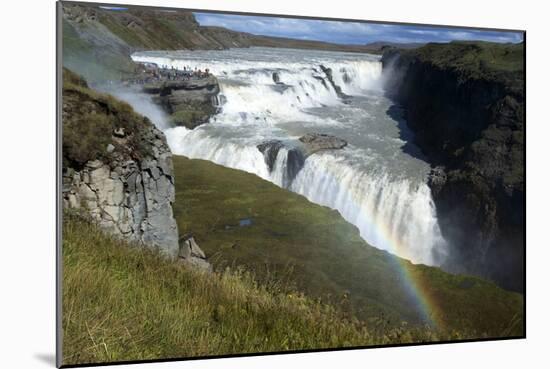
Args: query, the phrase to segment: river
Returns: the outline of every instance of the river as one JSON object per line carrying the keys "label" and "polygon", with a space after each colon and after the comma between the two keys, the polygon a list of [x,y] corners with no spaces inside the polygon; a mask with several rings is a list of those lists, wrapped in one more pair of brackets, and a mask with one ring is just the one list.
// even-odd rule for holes
{"label": "river", "polygon": [[[366,54],[273,48],[247,48],[240,49],[197,51],[155,51],[139,52],[132,55],[133,60],[182,69],[186,67],[207,69],[218,78],[220,86],[218,113],[207,123],[191,131],[183,127],[167,128],[165,123],[155,122],[165,133],[173,154],[209,160],[225,166],[253,173],[282,187],[303,195],[313,202],[338,210],[343,217],[358,228],[362,237],[370,244],[415,262],[438,266],[444,262],[447,254],[447,244],[441,235],[430,190],[426,183],[430,167],[412,141],[413,135],[401,117],[401,110],[384,94],[384,82],[389,71],[383,71],[379,56]],[[320,133],[334,135],[349,142],[345,149],[321,151],[309,156],[290,178],[288,165],[293,165],[289,152],[300,144],[298,139],[306,133]],[[271,168],[257,145],[276,139],[283,143]],[[327,75],[327,68],[331,70],[331,82]]]}

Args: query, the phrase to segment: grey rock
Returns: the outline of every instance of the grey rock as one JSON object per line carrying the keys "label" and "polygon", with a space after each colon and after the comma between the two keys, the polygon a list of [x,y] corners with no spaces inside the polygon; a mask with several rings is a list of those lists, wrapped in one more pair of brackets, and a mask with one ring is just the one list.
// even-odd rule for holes
{"label": "grey rock", "polygon": [[115,150],[115,146],[111,144],[108,144],[106,150],[109,153],[113,152]]}
{"label": "grey rock", "polygon": [[339,98],[344,100],[349,98],[350,96],[346,95],[342,90],[340,86],[339,86],[334,82],[333,77],[332,69],[330,68],[325,67],[324,65],[320,65],[320,68],[325,75],[329,83],[333,88]]}
{"label": "grey rock", "polygon": [[210,264],[206,259],[206,254],[202,251],[192,235],[185,235],[180,239],[179,246],[179,258],[186,264],[204,270],[211,271],[212,269]]}
{"label": "grey rock", "polygon": [[269,140],[257,145],[258,150],[264,155],[264,159],[268,168],[270,172],[272,171],[279,151],[284,145],[281,140]]}
{"label": "grey rock", "polygon": [[341,149],[347,146],[347,141],[331,135],[316,133],[309,133],[299,138],[299,141],[303,143],[306,156],[313,154],[321,150],[336,149]]}
{"label": "grey rock", "polygon": [[347,146],[347,141],[334,136],[317,133],[309,133],[299,138],[299,144],[287,146],[280,140],[274,139],[263,142],[257,145],[257,149],[263,154],[265,162],[270,172],[273,171],[278,155],[282,148],[286,146],[286,169],[283,175],[283,187],[288,188],[292,182],[304,165],[307,157],[321,150],[330,150],[341,149]]}
{"label": "grey rock", "polygon": [[[170,152],[163,133],[151,125],[150,130],[144,134],[154,137],[156,154],[137,161],[114,157],[110,165],[98,160],[88,161],[80,172],[72,168],[65,168],[63,180],[63,203],[65,207],[84,209],[98,225],[108,232],[129,240],[140,242],[147,246],[157,249],[170,258],[177,258],[179,252],[177,224],[173,216],[172,205],[175,199],[175,189],[173,179],[173,167]],[[114,135],[119,137],[127,134],[121,130],[115,130]],[[200,255],[195,249],[194,254]]]}
{"label": "grey rock", "polygon": [[206,259],[206,255],[204,253],[200,248],[193,237],[192,236],[189,240],[191,248],[191,255],[197,257],[199,257],[203,259]]}
{"label": "grey rock", "polygon": [[200,258],[192,257],[192,258],[182,261],[186,264],[190,266],[206,272],[211,272],[214,270],[213,269],[210,263],[205,260]]}
{"label": "grey rock", "polygon": [[445,172],[445,168],[442,166],[437,166],[432,168],[428,176],[428,184],[430,187],[434,196],[438,194],[441,190],[445,184],[447,180],[447,176]]}
{"label": "grey rock", "polygon": [[116,128],[113,132],[114,137],[123,138],[125,137],[125,133],[124,128],[120,127],[121,128]]}

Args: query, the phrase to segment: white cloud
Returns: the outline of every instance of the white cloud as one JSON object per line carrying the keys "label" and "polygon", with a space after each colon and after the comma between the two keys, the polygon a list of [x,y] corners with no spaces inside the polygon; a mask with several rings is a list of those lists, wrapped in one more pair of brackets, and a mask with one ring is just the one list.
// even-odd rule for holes
{"label": "white cloud", "polygon": [[197,18],[202,25],[213,25],[220,26],[235,30],[257,34],[305,39],[312,39],[342,43],[355,43],[362,44],[377,41],[400,42],[447,42],[453,40],[484,40],[502,42],[517,42],[522,40],[522,35],[518,33],[491,31],[445,28],[431,28],[419,26],[384,24],[360,22],[327,21],[323,20],[255,16],[251,16],[203,13],[198,13]]}

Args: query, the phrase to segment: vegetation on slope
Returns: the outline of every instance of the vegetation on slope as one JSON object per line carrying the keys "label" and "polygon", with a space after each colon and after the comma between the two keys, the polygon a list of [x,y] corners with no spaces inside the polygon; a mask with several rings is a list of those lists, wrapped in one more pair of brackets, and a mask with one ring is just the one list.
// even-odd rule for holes
{"label": "vegetation on slope", "polygon": [[[522,296],[507,292],[479,279],[449,275],[435,268],[413,265],[370,247],[357,238],[357,231],[333,211],[307,202],[304,198],[281,189],[252,175],[221,167],[205,161],[175,157],[176,183],[182,182],[177,195],[180,231],[193,230],[196,238],[218,267],[218,273],[208,273],[162,257],[153,250],[109,236],[90,221],[75,213],[65,212],[63,224],[63,281],[62,287],[63,361],[64,365],[106,362],[298,350],[495,337],[522,335]],[[437,326],[408,324],[401,320],[394,324],[386,319],[416,309],[403,295],[403,277],[391,265],[398,261],[423,287],[430,299],[437,303],[436,318],[444,323]],[[356,319],[355,313],[361,311],[353,301],[364,304],[370,314],[366,319]],[[332,290],[336,297],[323,301],[310,291],[319,287],[319,294]],[[365,285],[365,300],[353,300],[358,285]],[[238,221],[249,218],[252,224],[238,228]],[[290,266],[294,266],[294,272],[282,276]]]}
{"label": "vegetation on slope", "polygon": [[442,69],[452,69],[459,72],[463,81],[470,79],[480,79],[502,83],[508,90],[523,96],[524,82],[524,43],[510,44],[501,44],[489,42],[473,41],[453,41],[455,42],[441,44],[431,43],[419,48],[412,50],[403,51],[402,56],[407,57],[416,57],[419,61],[430,63]]}
{"label": "vegetation on slope", "polygon": [[[149,119],[136,113],[131,106],[107,94],[100,93],[88,87],[85,80],[64,67],[63,72],[63,133],[62,144],[64,167],[69,166],[75,168],[79,168],[90,160],[101,160],[108,163],[115,152],[137,159],[146,156],[149,152],[149,145],[144,141],[141,132],[150,126]],[[124,142],[113,140],[113,131],[123,129],[125,137]],[[113,151],[109,152],[106,148],[109,144],[113,145]]]}
{"label": "vegetation on slope", "polygon": [[[360,238],[357,228],[345,221],[337,211],[311,203],[303,197],[280,188],[251,174],[219,166],[210,162],[175,156],[173,160],[176,177],[176,200],[174,212],[181,234],[191,232],[216,268],[232,265],[243,266],[254,273],[260,281],[273,279],[290,281],[299,290],[310,296],[332,303],[343,304],[345,312],[350,316],[355,316],[382,330],[400,325],[405,321],[411,324],[426,324],[432,319],[439,328],[449,331],[459,330],[464,337],[493,337],[523,334],[523,300],[521,295],[503,290],[493,284],[477,278],[448,274],[436,268],[413,264],[370,246]],[[408,282],[412,280],[429,305],[429,320],[423,315],[424,309],[418,302],[415,291]]]}
{"label": "vegetation on slope", "polygon": [[460,335],[440,336],[434,331],[423,328],[416,329],[403,327],[381,332],[369,328],[362,322],[347,318],[336,308],[325,305],[293,291],[279,281],[258,284],[249,273],[239,270],[210,273],[187,267],[183,263],[166,260],[152,250],[107,235],[97,227],[77,214],[65,212],[63,226],[63,365],[152,359],[267,352],[360,346],[378,344],[421,342],[443,339],[461,339]]}

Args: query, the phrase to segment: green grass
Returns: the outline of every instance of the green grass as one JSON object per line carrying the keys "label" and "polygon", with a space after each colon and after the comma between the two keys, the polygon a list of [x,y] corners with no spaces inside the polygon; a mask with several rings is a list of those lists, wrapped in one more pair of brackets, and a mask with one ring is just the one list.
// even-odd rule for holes
{"label": "green grass", "polygon": [[459,72],[462,76],[461,80],[465,81],[469,79],[483,79],[489,81],[496,81],[502,83],[508,88],[516,93],[522,93],[524,84],[524,43],[506,44],[476,41],[453,41],[455,42],[441,44],[437,43],[431,43],[416,49],[402,51],[403,55],[416,56],[421,62],[428,62],[443,69],[450,68]]}
{"label": "green grass", "polygon": [[[181,233],[191,230],[216,267],[216,273],[207,273],[164,258],[156,251],[109,236],[88,220],[72,212],[65,212],[63,224],[63,282],[62,286],[63,364],[74,364],[300,350],[512,336],[522,335],[522,296],[507,292],[479,279],[449,275],[434,268],[413,265],[370,247],[358,238],[355,228],[344,222],[336,212],[307,202],[304,198],[278,188],[254,176],[203,161],[176,157],[174,161],[178,186],[176,211]],[[402,278],[395,270],[395,261],[412,273],[437,306],[442,325],[413,324],[403,319],[389,322],[391,316],[399,317],[404,311],[415,309],[400,295]],[[254,223],[248,227],[233,227],[242,217],[251,217]],[[364,304],[369,315],[357,319],[357,302]],[[334,297],[324,300],[318,296],[331,291]],[[369,294],[362,299],[355,298],[361,292]],[[340,247],[336,240],[345,241]]]}
{"label": "green grass", "polygon": [[[151,125],[147,118],[137,114],[130,105],[114,98],[110,95],[97,92],[89,88],[83,78],[64,68],[63,73],[63,137],[62,141],[64,166],[71,166],[77,169],[90,160],[99,159],[109,163],[112,155],[106,151],[107,145],[112,144],[115,148],[114,152],[118,152],[130,158],[138,159],[148,155],[150,150],[150,144],[143,139],[142,131]],[[122,144],[112,139],[113,130],[123,128],[127,136]]]}
{"label": "green grass", "polygon": [[186,267],[182,263],[166,260],[155,251],[108,236],[93,224],[72,213],[65,213],[63,225],[63,319],[63,365],[74,364],[216,355],[359,346],[378,344],[419,342],[462,337],[458,334],[442,336],[430,329],[402,327],[382,332],[371,329],[364,323],[346,318],[339,307],[331,307],[291,291],[278,281],[258,285],[250,273],[236,270],[213,274]]}
{"label": "green grass", "polygon": [[[503,290],[491,283],[478,278],[448,274],[436,268],[413,264],[370,246],[360,238],[357,228],[345,221],[337,211],[311,203],[303,197],[280,188],[251,174],[219,166],[203,160],[190,160],[184,157],[174,157],[176,192],[175,214],[180,233],[191,233],[219,270],[228,265],[241,266],[253,272],[259,280],[283,279],[310,297],[337,304],[345,301],[346,312],[382,329],[399,326],[405,321],[412,325],[428,323],[408,282],[413,280],[417,289],[429,302],[428,314],[441,328],[449,331],[458,330],[465,336],[472,338],[517,335],[523,334],[523,299],[521,295]],[[252,225],[243,227],[238,226],[240,219],[252,219]]]}

